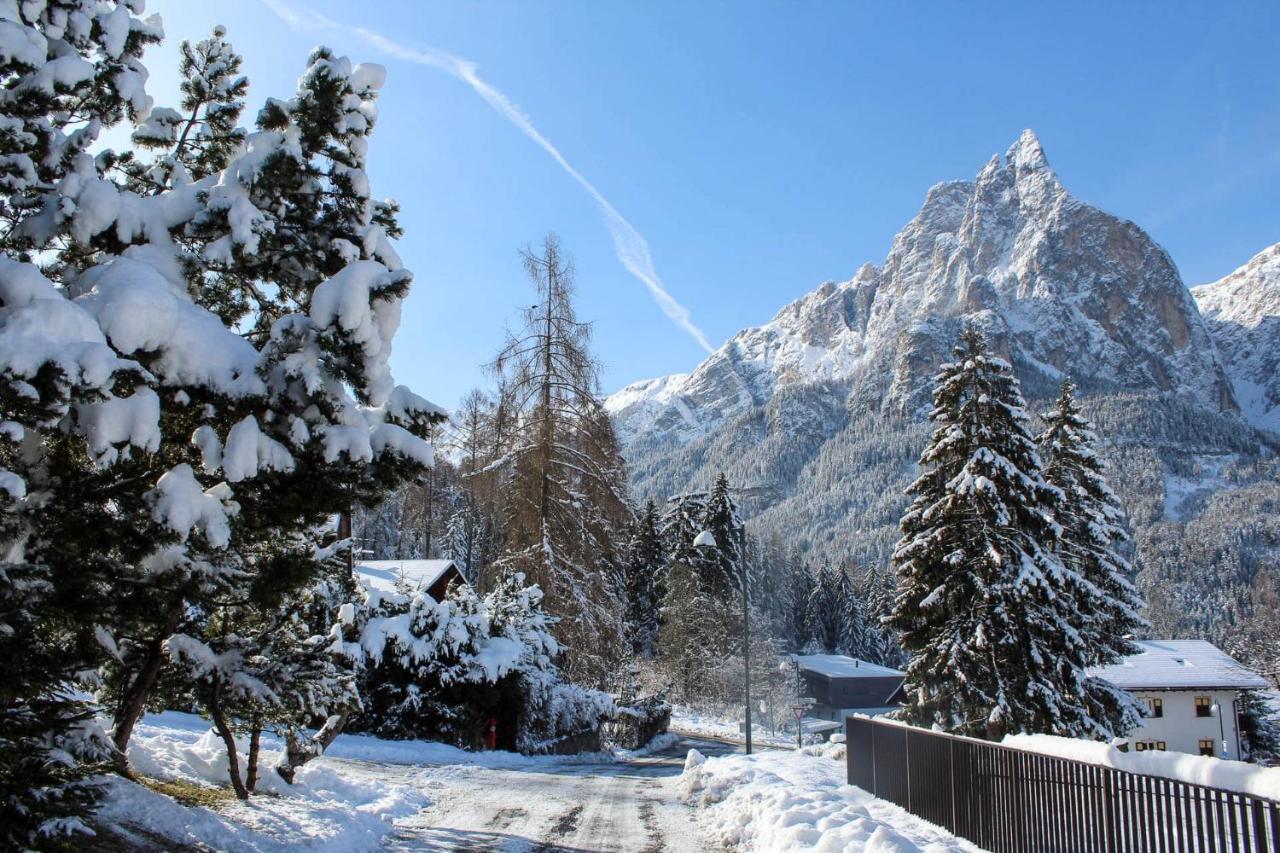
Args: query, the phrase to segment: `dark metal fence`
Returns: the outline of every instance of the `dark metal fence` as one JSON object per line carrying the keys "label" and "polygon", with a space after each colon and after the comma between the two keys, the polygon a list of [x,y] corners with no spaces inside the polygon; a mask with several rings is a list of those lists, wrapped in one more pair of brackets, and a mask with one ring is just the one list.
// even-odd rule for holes
{"label": "dark metal fence", "polygon": [[987,742],[861,718],[847,719],[848,782],[996,853],[1229,853],[1275,853],[1280,850],[1280,803],[1259,797],[1010,748]]}

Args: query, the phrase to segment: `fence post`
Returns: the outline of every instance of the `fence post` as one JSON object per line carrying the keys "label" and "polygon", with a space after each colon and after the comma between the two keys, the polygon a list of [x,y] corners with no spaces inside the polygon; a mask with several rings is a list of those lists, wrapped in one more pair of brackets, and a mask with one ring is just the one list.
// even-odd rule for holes
{"label": "fence post", "polygon": [[1116,820],[1116,790],[1114,782],[1114,771],[1107,768],[1104,772],[1104,805],[1107,846],[1108,853],[1115,853],[1119,850],[1118,835],[1118,828]]}
{"label": "fence post", "polygon": [[955,749],[956,740],[952,737],[948,742],[948,771],[950,779],[950,827],[951,831],[958,834],[958,818],[956,806],[956,772]]}
{"label": "fence post", "polygon": [[877,727],[871,725],[870,736],[871,769],[872,787],[872,792],[874,796],[879,796],[879,788],[878,771],[876,759],[876,747]]}
{"label": "fence post", "polygon": [[911,764],[910,760],[911,752],[911,729],[907,728],[904,732],[903,742],[904,744],[904,766],[907,796],[907,811],[914,812],[912,801],[911,775],[910,770]]}

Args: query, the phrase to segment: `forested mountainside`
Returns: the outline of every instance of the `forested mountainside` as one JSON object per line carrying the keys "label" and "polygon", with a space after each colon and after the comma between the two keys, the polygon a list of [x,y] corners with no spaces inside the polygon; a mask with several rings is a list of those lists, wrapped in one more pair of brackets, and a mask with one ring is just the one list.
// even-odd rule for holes
{"label": "forested mountainside", "polygon": [[896,236],[883,265],[864,265],[848,282],[828,282],[785,308],[767,325],[742,331],[690,373],[636,383],[612,395],[606,403],[618,426],[637,497],[662,497],[694,487],[705,488],[722,469],[738,488],[756,532],[797,544],[816,561],[851,560],[886,568],[909,483],[925,438],[929,382],[966,321],[979,327],[1014,367],[1033,408],[1044,408],[1068,374],[1078,383],[1085,407],[1108,445],[1112,482],[1125,503],[1134,534],[1135,558],[1156,634],[1207,637],[1236,648],[1243,636],[1271,636],[1280,586],[1280,492],[1274,419],[1275,316],[1274,249],[1217,284],[1196,290],[1204,317],[1169,256],[1140,227],[1070,196],[1049,165],[1038,138],[1027,130],[1002,157],[994,156],[973,180],[934,185],[916,217]]}

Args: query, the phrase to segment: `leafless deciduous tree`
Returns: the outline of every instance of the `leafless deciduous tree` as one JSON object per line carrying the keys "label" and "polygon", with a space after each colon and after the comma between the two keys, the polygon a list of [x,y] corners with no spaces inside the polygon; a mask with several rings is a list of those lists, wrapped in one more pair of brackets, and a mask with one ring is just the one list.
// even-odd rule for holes
{"label": "leafless deciduous tree", "polygon": [[590,352],[591,325],[577,320],[572,303],[573,265],[562,256],[555,236],[548,237],[539,252],[524,251],[525,267],[540,299],[522,312],[521,328],[509,338],[491,366],[502,388],[496,414],[508,419],[509,449],[502,457],[511,479],[505,490],[505,550],[495,569],[501,572],[521,572],[544,589],[548,610],[560,619],[557,636],[568,649],[567,669],[578,679],[600,682],[618,654],[622,634],[618,552],[621,528],[629,516],[623,462],[610,418],[602,407],[598,384],[598,366]]}

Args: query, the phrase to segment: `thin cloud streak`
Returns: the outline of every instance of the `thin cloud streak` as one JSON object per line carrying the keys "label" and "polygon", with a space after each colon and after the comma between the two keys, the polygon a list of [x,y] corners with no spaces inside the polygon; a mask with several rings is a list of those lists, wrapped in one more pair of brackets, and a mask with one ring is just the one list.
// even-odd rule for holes
{"label": "thin cloud streak", "polygon": [[[706,336],[693,321],[687,309],[676,300],[665,287],[654,266],[647,240],[608,200],[599,190],[568,162],[556,146],[535,127],[530,117],[503,93],[480,78],[475,63],[444,51],[430,48],[411,48],[369,29],[357,27],[350,30],[371,46],[400,60],[438,69],[466,83],[495,110],[554,159],[560,167],[590,195],[602,212],[619,260],[627,271],[644,284],[667,317],[692,337],[708,353],[715,351]],[[321,14],[308,11],[304,14],[276,0],[262,0],[269,9],[295,30],[318,29],[346,29]]]}

